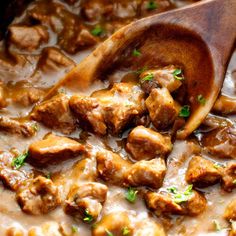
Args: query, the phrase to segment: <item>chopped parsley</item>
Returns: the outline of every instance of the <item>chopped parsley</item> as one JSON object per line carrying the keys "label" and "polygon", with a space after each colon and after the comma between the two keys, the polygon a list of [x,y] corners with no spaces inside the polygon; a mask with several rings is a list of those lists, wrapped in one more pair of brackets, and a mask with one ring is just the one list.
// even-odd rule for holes
{"label": "chopped parsley", "polygon": [[101,36],[104,32],[104,31],[100,26],[96,26],[92,31],[91,29],[91,34],[95,36]]}
{"label": "chopped parsley", "polygon": [[107,235],[108,236],[113,236],[113,232],[112,234],[108,229],[105,229],[105,231]]}
{"label": "chopped parsley", "polygon": [[181,80],[179,81],[184,80],[184,77],[182,75],[182,70],[180,69],[176,69],[176,71],[175,69],[173,73],[172,73],[174,77],[176,80]]}
{"label": "chopped parsley", "polygon": [[184,105],[181,109],[179,113],[179,117],[181,117],[186,118],[190,116],[190,106],[188,105]]}
{"label": "chopped parsley", "polygon": [[122,235],[125,236],[129,236],[130,234],[130,229],[128,227],[124,227],[122,230]]}
{"label": "chopped parsley", "polygon": [[77,226],[73,225],[72,226],[71,228],[73,233],[74,233],[78,232],[78,230]]}
{"label": "chopped parsley", "polygon": [[182,193],[178,192],[177,188],[175,187],[170,187],[166,189],[169,191],[172,195],[173,193],[174,202],[178,204],[185,202],[187,202],[192,194],[194,192],[192,191],[193,185],[189,185],[186,190]]}
{"label": "chopped parsley", "polygon": [[46,174],[46,178],[49,179],[51,179],[51,173],[50,172]]}
{"label": "chopped parsley", "polygon": [[221,163],[217,162],[215,162],[213,166],[213,167],[217,169],[225,167],[225,165]]}
{"label": "chopped parsley", "polygon": [[139,75],[143,73],[143,72],[147,70],[147,67],[145,66],[141,68],[134,72],[138,75]]}
{"label": "chopped parsley", "polygon": [[219,221],[215,220],[211,221],[213,222],[215,230],[217,231],[221,231],[221,229],[222,229],[220,224]]}
{"label": "chopped parsley", "polygon": [[13,160],[11,164],[13,168],[14,167],[17,169],[21,168],[24,164],[26,159],[27,158],[29,154],[28,152],[29,151],[25,152],[19,155],[15,158]]}
{"label": "chopped parsley", "polygon": [[158,8],[158,4],[154,1],[153,2],[152,0],[148,2],[146,6],[146,9],[149,10],[154,10]]}
{"label": "chopped parsley", "polygon": [[202,94],[201,94],[197,96],[197,100],[201,105],[205,105],[206,104],[206,100]]}
{"label": "chopped parsley", "polygon": [[133,56],[138,57],[142,54],[141,53],[138,49],[134,49],[132,53]]}
{"label": "chopped parsley", "polygon": [[131,203],[134,203],[136,200],[136,196],[138,192],[138,191],[130,187],[129,187],[126,193],[125,198],[125,199]]}
{"label": "chopped parsley", "polygon": [[141,84],[142,83],[146,81],[150,81],[153,80],[154,76],[152,73],[147,74],[145,77],[144,76],[141,80]]}
{"label": "chopped parsley", "polygon": [[87,223],[91,223],[93,220],[93,216],[91,215],[90,214],[88,210],[89,209],[86,209],[84,214],[85,216],[83,219],[83,221]]}
{"label": "chopped parsley", "polygon": [[38,131],[38,125],[39,124],[35,123],[31,125],[32,129],[36,132]]}

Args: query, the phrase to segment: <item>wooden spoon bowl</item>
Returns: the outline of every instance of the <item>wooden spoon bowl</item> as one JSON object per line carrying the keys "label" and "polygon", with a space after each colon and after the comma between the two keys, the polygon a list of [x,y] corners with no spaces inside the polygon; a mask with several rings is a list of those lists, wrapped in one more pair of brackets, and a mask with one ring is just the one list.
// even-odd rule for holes
{"label": "wooden spoon bowl", "polygon": [[[92,53],[62,79],[49,93],[47,97],[62,85],[75,88],[81,90],[86,89],[94,80],[101,79],[116,65],[122,63],[122,58],[128,51],[137,47],[142,51],[142,57],[132,62],[137,68],[145,65],[150,68],[161,65],[165,66],[170,64],[179,65],[183,68],[186,79],[187,93],[187,103],[191,105],[191,115],[187,121],[183,129],[178,132],[178,138],[184,139],[194,130],[198,127],[209,112],[213,106],[222,86],[227,66],[234,44],[236,36],[236,0],[209,0],[200,2],[188,7],[141,19],[124,27],[118,31],[103,43]],[[205,105],[200,104],[196,99],[198,95],[202,95],[206,100]]]}

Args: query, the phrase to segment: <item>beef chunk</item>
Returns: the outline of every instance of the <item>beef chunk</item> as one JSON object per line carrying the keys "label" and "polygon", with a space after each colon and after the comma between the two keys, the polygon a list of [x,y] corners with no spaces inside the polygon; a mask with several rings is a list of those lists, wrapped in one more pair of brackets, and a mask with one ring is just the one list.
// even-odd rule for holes
{"label": "beef chunk", "polygon": [[41,122],[46,126],[50,128],[58,130],[64,133],[64,134],[68,134],[75,130],[75,121],[70,111],[69,106],[69,98],[64,94],[59,94],[48,100],[36,106],[33,110],[31,114],[31,118],[37,121]]}
{"label": "beef chunk", "polygon": [[145,103],[149,112],[150,117],[153,124],[157,129],[164,129],[166,128],[174,122],[178,115],[180,109],[179,105],[175,102],[167,89],[166,88],[158,89],[153,89],[150,94]]}
{"label": "beef chunk", "polygon": [[5,236],[23,236],[25,235],[24,231],[20,228],[15,226],[11,226],[13,227],[8,228],[5,233]]}
{"label": "beef chunk", "polygon": [[126,147],[128,152],[131,153],[132,157],[136,160],[147,160],[152,159],[160,155],[164,156],[170,152],[172,148],[172,144],[170,138],[166,136],[166,137],[161,134],[143,126],[138,126],[132,130],[128,137],[128,141]]}
{"label": "beef chunk", "polygon": [[221,174],[220,167],[216,167],[212,161],[205,159],[200,156],[194,156],[189,163],[189,165],[186,174],[186,181],[200,187],[203,187],[208,186],[214,184],[220,180],[221,178]]}
{"label": "beef chunk", "polygon": [[235,199],[229,203],[225,210],[224,214],[224,218],[227,220],[231,220],[236,221],[236,199]]}
{"label": "beef chunk", "polygon": [[[179,80],[176,80],[173,73],[177,69],[175,66],[171,65],[172,66],[166,66],[166,67],[154,70],[147,70],[140,75],[142,89],[147,93],[149,94],[153,88],[162,87],[166,88],[168,89],[170,93],[178,89],[182,84],[183,83]],[[143,81],[141,80],[147,76],[148,75],[152,75],[153,77],[153,79],[149,81]]]}
{"label": "beef chunk", "polygon": [[87,124],[91,125],[95,133],[102,135],[106,134],[107,127],[105,123],[103,114],[102,113],[102,108],[96,98],[87,97],[79,96],[73,96],[70,100],[70,106],[82,124],[84,122]]}
{"label": "beef chunk", "polygon": [[28,51],[32,51],[38,48],[42,44],[40,43],[45,43],[49,40],[49,35],[46,28],[43,26],[25,26],[17,25],[13,25],[9,27],[9,37],[10,43],[16,46],[17,48],[26,50]]}
{"label": "beef chunk", "polygon": [[174,214],[183,214],[183,210],[181,206],[179,204],[175,203],[173,199],[167,194],[166,195],[158,193],[152,192],[147,192],[145,195],[145,200],[147,205],[150,210],[154,211],[157,216],[159,216],[163,214],[165,215]]}
{"label": "beef chunk", "polygon": [[158,216],[163,214],[165,215],[174,214],[183,215],[196,216],[200,214],[204,211],[206,207],[206,202],[207,204],[205,197],[201,194],[194,190],[192,190],[187,193],[186,194],[186,190],[184,193],[179,193],[177,191],[173,194],[166,192],[159,193],[149,192],[146,193],[145,198],[148,207],[155,212]]}
{"label": "beef chunk", "polygon": [[162,185],[163,181],[166,171],[166,167],[165,162],[162,158],[157,158],[150,161],[140,161],[131,166],[125,175],[125,181],[126,185],[131,186],[145,186],[153,188],[160,188]]}
{"label": "beef chunk", "polygon": [[80,153],[85,151],[85,147],[81,144],[80,143],[69,138],[53,135],[55,134],[48,134],[43,140],[37,141],[33,143],[29,146],[29,153],[31,160],[33,160],[40,164],[43,164],[49,162],[58,161],[62,160],[66,158],[71,158],[79,155]]}
{"label": "beef chunk", "polygon": [[99,176],[105,181],[106,181],[113,184],[122,184],[124,180],[124,175],[127,170],[130,166],[131,164],[127,161],[123,159],[117,154],[110,151],[105,150],[97,153],[96,160],[97,158],[97,168]]}
{"label": "beef chunk", "polygon": [[222,186],[225,191],[231,192],[234,189],[232,188],[236,188],[236,162],[229,162],[225,169],[224,168],[222,182]]}
{"label": "beef chunk", "polygon": [[148,220],[143,220],[135,224],[135,228],[134,231],[133,236],[142,236],[146,235],[151,236],[166,236],[165,232],[162,226],[159,224],[153,221],[154,220],[146,219]]}
{"label": "beef chunk", "polygon": [[84,183],[79,185],[74,185],[71,189],[68,195],[66,200],[65,211],[67,214],[71,215],[77,219],[81,219],[86,223],[90,223],[98,218],[102,209],[102,206],[106,199],[107,192],[108,188],[104,185],[99,183],[93,182]]}
{"label": "beef chunk", "polygon": [[129,229],[131,235],[133,235],[132,232],[133,232],[133,228],[130,221],[128,214],[125,212],[115,212],[104,216],[97,224],[96,222],[96,227],[93,227],[92,230],[92,236],[102,236],[107,235],[107,232],[109,232],[113,235],[121,236],[123,228],[126,227]]}
{"label": "beef chunk", "polygon": [[[139,87],[131,83],[115,83],[111,89],[98,91],[92,94],[92,96],[90,97],[73,96],[70,101],[70,106],[79,119],[89,124],[97,133],[102,134],[106,133],[106,127],[112,134],[117,134],[121,132],[128,124],[132,123],[133,119],[140,116],[145,112],[145,108],[143,102],[144,94]],[[80,109],[85,108],[84,112]]]}
{"label": "beef chunk", "polygon": [[213,110],[215,113],[224,114],[236,114],[236,99],[227,96],[221,95],[217,100],[213,108]]}
{"label": "beef chunk", "polygon": [[38,177],[32,180],[27,180],[18,190],[16,194],[16,199],[23,211],[29,214],[37,215],[41,214],[45,214],[54,209],[60,204],[60,200],[59,193],[57,188],[50,179],[47,179],[41,176]]}
{"label": "beef chunk", "polygon": [[68,57],[63,54],[58,48],[51,47],[47,47],[42,50],[42,52],[40,58],[38,62],[38,68],[39,68],[44,72],[58,71],[59,70],[62,68],[71,67],[75,65],[75,63]]}
{"label": "beef chunk", "polygon": [[2,116],[0,116],[0,131],[3,131],[8,132],[12,134],[15,134],[20,135],[26,137],[30,137],[34,135],[35,135],[36,131],[34,127],[35,123],[31,122],[23,121],[19,121],[15,119]]}
{"label": "beef chunk", "polygon": [[223,127],[217,128],[203,135],[202,142],[203,145],[206,149],[208,151],[212,154],[217,156],[221,158],[229,158],[236,159],[236,128],[232,126],[227,126]]}

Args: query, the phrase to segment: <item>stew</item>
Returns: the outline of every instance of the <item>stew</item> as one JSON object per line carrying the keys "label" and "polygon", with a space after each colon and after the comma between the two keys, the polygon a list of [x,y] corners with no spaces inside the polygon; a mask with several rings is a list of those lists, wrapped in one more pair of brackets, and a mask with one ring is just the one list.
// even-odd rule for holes
{"label": "stew", "polygon": [[[236,130],[235,126],[236,102],[236,53],[232,56],[221,93],[213,108],[199,128],[185,140],[176,140],[176,133],[185,123],[193,108],[187,102],[186,73],[181,65],[160,65],[147,56],[146,50],[154,50],[144,44],[142,39],[124,51],[121,57],[86,90],[78,91],[60,88],[54,96],[44,99],[52,86],[96,47],[119,28],[133,21],[149,15],[166,11],[196,2],[189,0],[89,0],[38,0],[30,3],[21,15],[16,17],[9,26],[6,34],[0,44],[0,178],[1,182],[0,221],[0,235],[57,236],[141,236],[236,235]],[[207,89],[207,84],[192,98],[204,107],[206,100],[204,94]]]}

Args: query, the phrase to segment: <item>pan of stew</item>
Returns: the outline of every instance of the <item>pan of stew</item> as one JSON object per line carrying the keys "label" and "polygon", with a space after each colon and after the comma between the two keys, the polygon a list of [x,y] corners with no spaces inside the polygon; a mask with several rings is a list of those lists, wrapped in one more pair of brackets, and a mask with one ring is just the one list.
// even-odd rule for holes
{"label": "pan of stew", "polygon": [[[5,236],[156,236],[222,235],[236,236],[236,81],[236,51],[232,55],[221,92],[213,108],[198,128],[186,140],[178,140],[175,134],[191,114],[190,106],[184,104],[186,96],[185,71],[177,65],[172,64],[149,67],[141,66],[137,68],[117,66],[117,68],[111,68],[101,80],[96,80],[87,88],[79,91],[60,88],[53,96],[46,96],[52,87],[77,64],[88,55],[100,44],[120,28],[132,22],[144,17],[183,7],[198,2],[193,0],[47,0],[24,1],[1,2],[0,82],[0,235]],[[129,52],[128,58],[118,61],[127,65],[142,56],[142,50],[137,47]],[[207,99],[199,93],[196,99],[203,107]]]}

